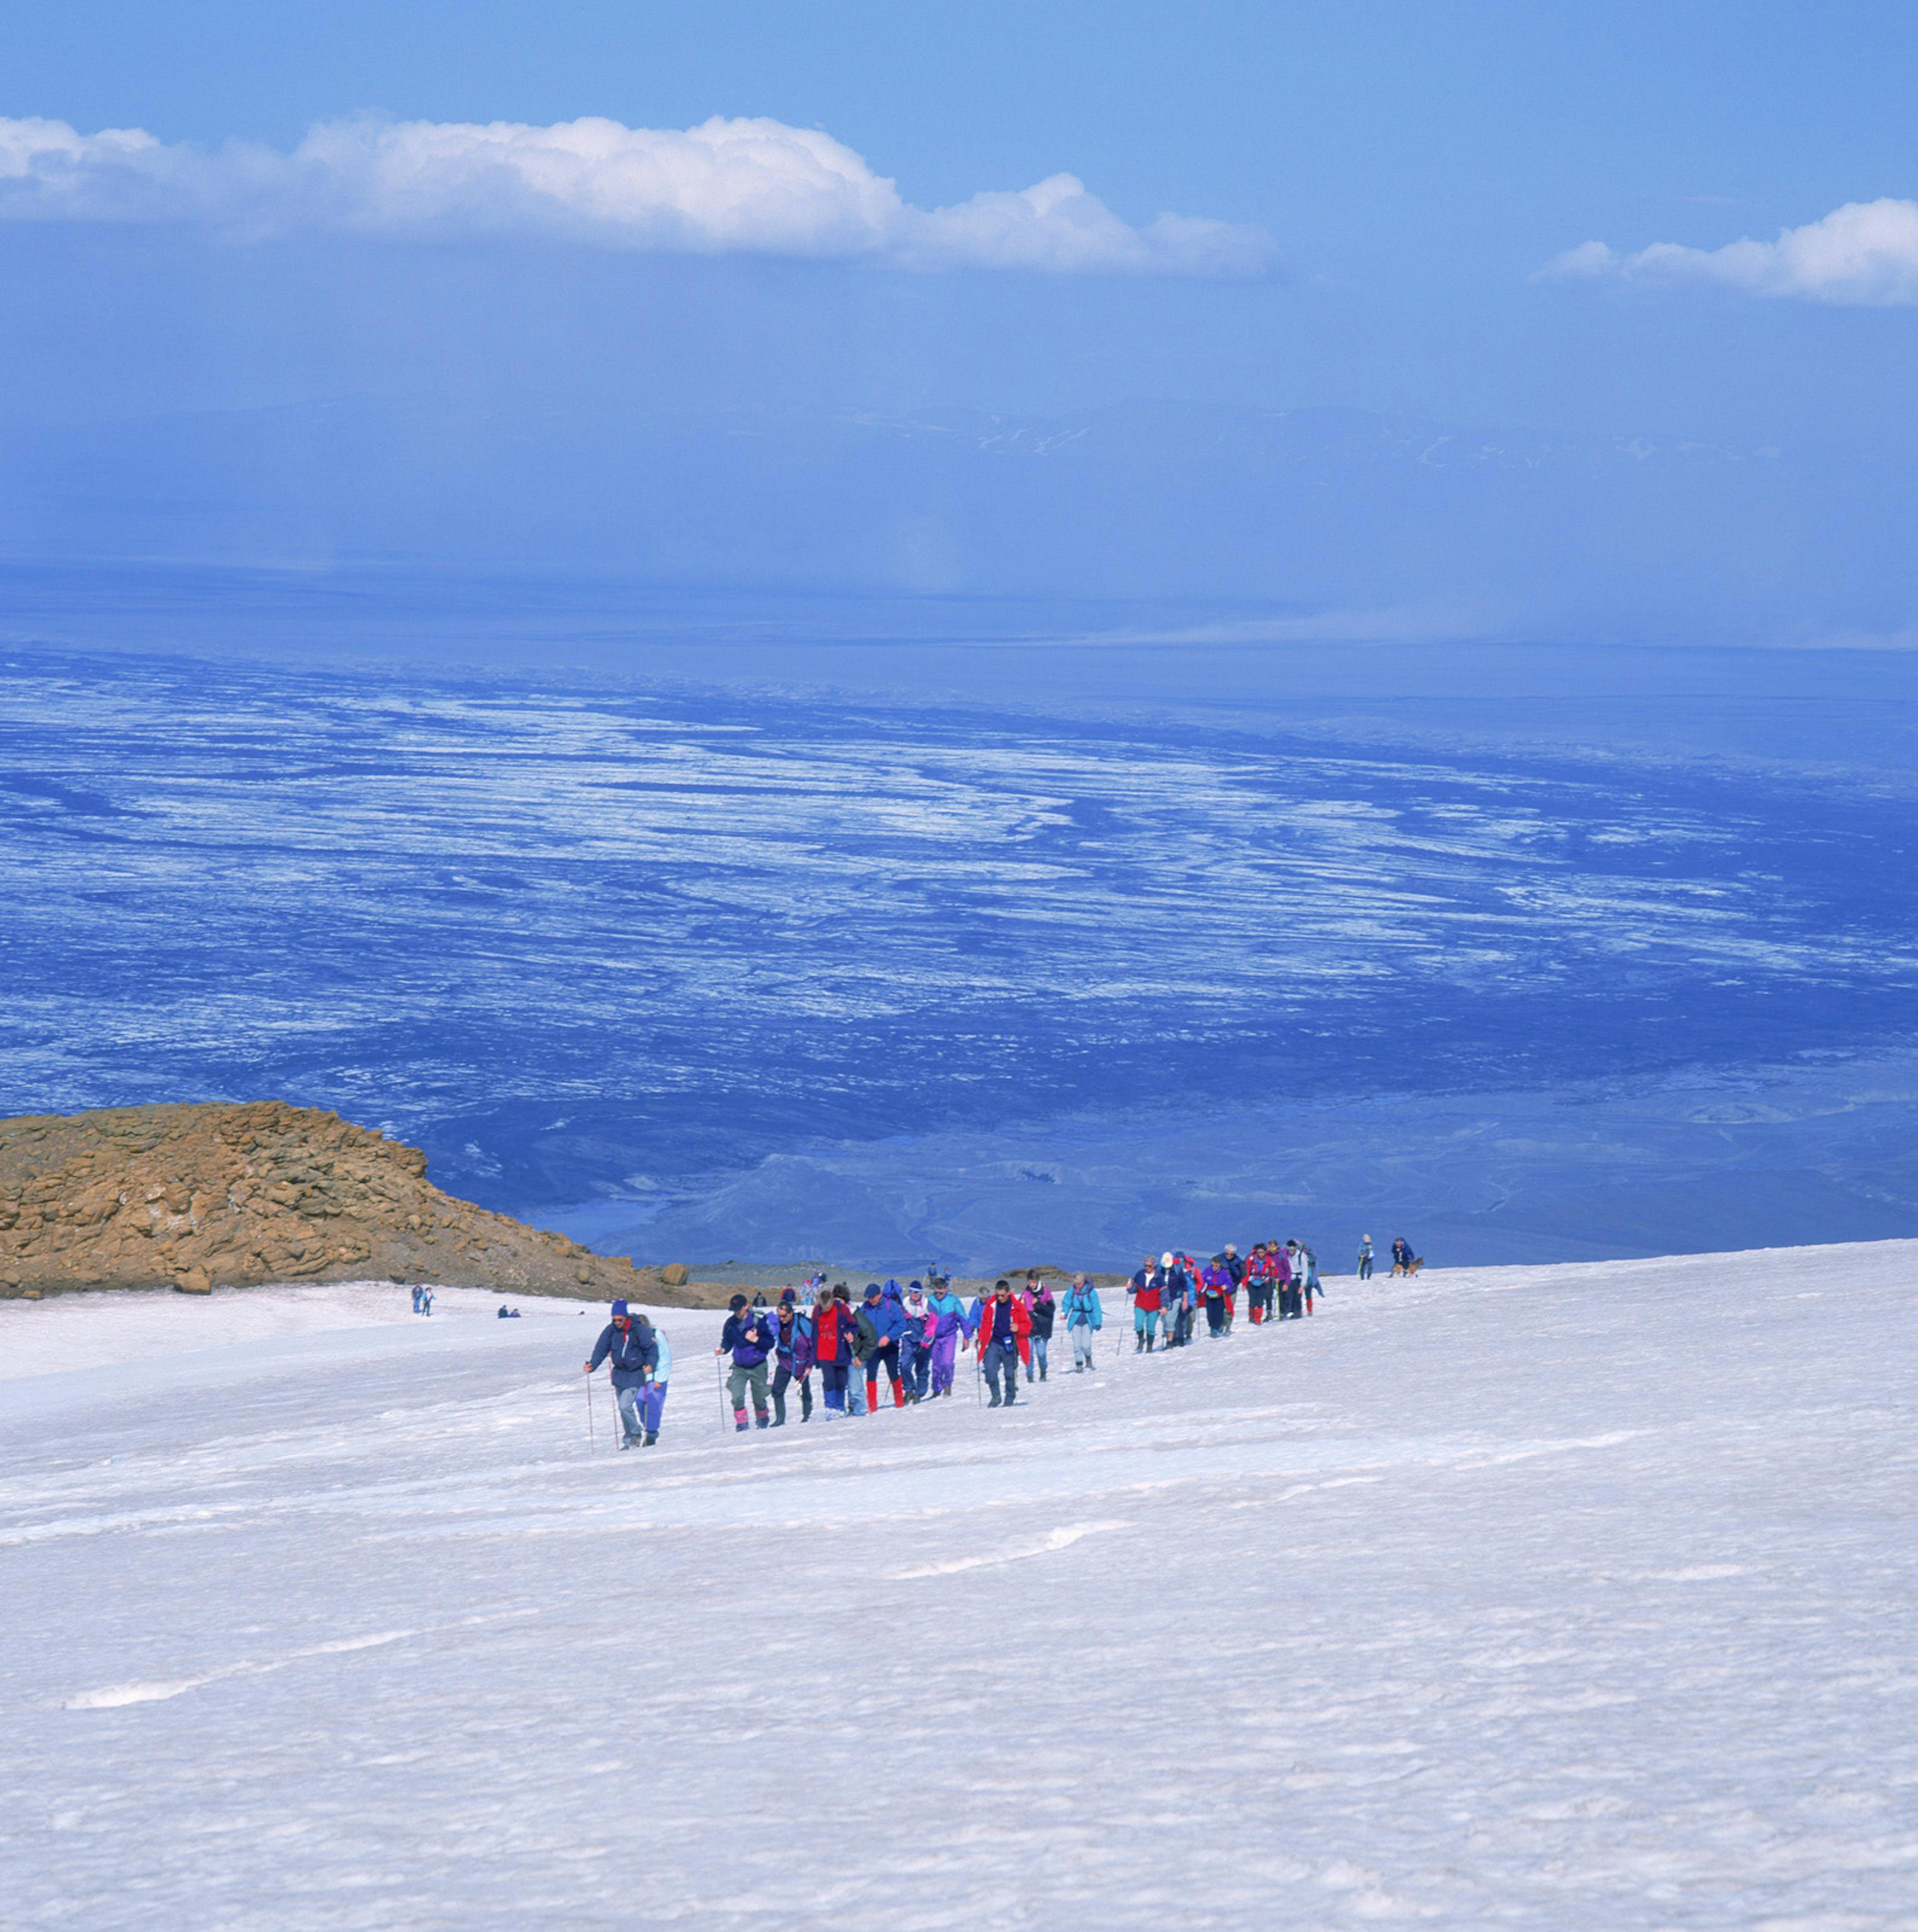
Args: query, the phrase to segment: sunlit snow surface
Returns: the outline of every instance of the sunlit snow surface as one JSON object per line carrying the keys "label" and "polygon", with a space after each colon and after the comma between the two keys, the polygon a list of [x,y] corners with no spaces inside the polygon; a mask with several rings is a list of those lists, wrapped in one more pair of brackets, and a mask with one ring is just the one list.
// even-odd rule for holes
{"label": "sunlit snow surface", "polygon": [[657,1450],[611,1454],[602,1386],[593,1456],[579,1364],[602,1317],[548,1302],[502,1323],[485,1296],[448,1294],[428,1322],[390,1288],[0,1304],[0,1534],[9,1634],[0,1662],[0,1924],[38,1928],[219,1927],[240,1932],[441,1926],[1301,1927],[1403,1921],[1465,1928],[1908,1928],[1918,1922],[1917,1243],[1657,1261],[1430,1274],[1413,1285],[1340,1286],[1313,1319],[1143,1360],[1101,1346],[1096,1375],[1055,1374],[1011,1415],[953,1404],[739,1438],[721,1429],[706,1314],[666,1314],[679,1363]]}
{"label": "sunlit snow surface", "polygon": [[[1033,703],[827,696],[765,676],[698,687],[684,680],[194,662],[23,648],[8,653],[0,737],[0,1111],[268,1094],[329,1106],[425,1144],[443,1185],[641,1254],[942,1257],[994,1267],[1029,1250],[1107,1261],[1195,1201],[1194,1240],[1309,1232],[1329,1254],[1404,1224],[1433,1252],[1499,1259],[1912,1231],[1918,1202],[1907,1148],[1918,1084],[1904,1053],[1918,1009],[1918,790],[1870,737],[1897,704],[1778,704],[1760,753],[1731,756],[1738,702],[1651,704],[1667,742],[1639,742],[1604,707],[1443,705],[1226,704],[1216,672],[1208,711],[1101,706],[1110,657],[1061,655]],[[1728,1132],[1838,1118],[1834,1131],[1736,1143],[1745,1206],[1722,1198]],[[1480,1094],[1454,1160],[1418,1124]],[[1367,1107],[1376,1129],[1334,1172],[1325,1154]],[[1631,1189],[1636,1222],[1574,1196]],[[1835,1084],[1825,1060],[1883,1063]]]}

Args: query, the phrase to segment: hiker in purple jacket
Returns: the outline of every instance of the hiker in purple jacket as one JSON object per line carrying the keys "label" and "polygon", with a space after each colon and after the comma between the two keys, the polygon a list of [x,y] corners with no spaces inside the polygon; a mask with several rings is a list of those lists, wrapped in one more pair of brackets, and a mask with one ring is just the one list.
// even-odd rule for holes
{"label": "hiker in purple jacket", "polygon": [[731,1310],[716,1355],[731,1352],[734,1365],[727,1381],[737,1432],[744,1432],[748,1427],[745,1402],[747,1392],[751,1390],[756,1427],[768,1428],[767,1361],[774,1347],[772,1322],[762,1311],[749,1311],[745,1295],[735,1294],[731,1299]]}

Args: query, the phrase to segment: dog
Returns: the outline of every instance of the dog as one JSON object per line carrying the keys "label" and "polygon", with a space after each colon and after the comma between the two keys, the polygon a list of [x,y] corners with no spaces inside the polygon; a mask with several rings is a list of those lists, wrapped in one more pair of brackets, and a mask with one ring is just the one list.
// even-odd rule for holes
{"label": "dog", "polygon": [[1424,1265],[1423,1257],[1416,1257],[1404,1268],[1404,1273],[1408,1278],[1416,1276]]}

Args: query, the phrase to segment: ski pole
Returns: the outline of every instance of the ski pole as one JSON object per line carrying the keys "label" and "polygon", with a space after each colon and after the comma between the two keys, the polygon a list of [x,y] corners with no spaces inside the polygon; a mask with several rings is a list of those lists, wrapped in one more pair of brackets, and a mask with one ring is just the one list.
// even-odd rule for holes
{"label": "ski pole", "polygon": [[590,1454],[596,1454],[596,1432],[594,1423],[591,1376],[590,1371],[586,1378],[587,1402],[589,1418],[589,1438]]}
{"label": "ski pole", "polygon": [[723,1360],[716,1354],[716,1374],[721,1407],[720,1418],[722,1434],[725,1431],[729,1422]]}

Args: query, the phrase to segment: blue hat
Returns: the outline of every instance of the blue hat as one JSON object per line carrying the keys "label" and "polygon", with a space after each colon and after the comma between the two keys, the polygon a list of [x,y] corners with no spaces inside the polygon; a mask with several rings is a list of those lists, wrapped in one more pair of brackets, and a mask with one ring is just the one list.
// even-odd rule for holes
{"label": "blue hat", "polygon": [[876,1282],[869,1282],[864,1291],[865,1294],[868,1297],[880,1294],[881,1292],[880,1285]]}
{"label": "blue hat", "polygon": [[614,1318],[628,1316],[629,1312],[628,1304],[625,1299],[616,1299],[611,1303],[611,1314]]}

